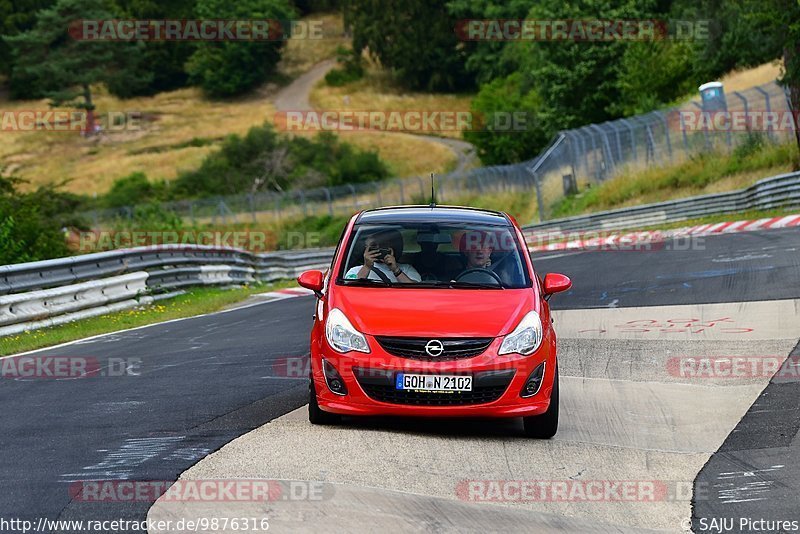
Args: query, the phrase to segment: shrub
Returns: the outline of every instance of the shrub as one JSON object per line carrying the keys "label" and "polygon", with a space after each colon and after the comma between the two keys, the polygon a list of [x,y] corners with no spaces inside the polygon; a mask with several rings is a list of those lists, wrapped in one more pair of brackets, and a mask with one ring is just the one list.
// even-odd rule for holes
{"label": "shrub", "polygon": [[361,56],[352,50],[339,46],[337,49],[337,61],[341,67],[333,69],[326,74],[325,79],[326,83],[330,86],[339,87],[363,78],[364,74],[364,69],[361,60]]}

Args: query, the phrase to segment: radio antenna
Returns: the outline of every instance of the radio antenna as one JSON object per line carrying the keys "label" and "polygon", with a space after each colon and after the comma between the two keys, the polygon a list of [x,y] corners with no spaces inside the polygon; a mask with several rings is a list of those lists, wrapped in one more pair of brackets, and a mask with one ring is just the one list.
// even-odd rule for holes
{"label": "radio antenna", "polygon": [[434,180],[435,180],[434,176],[435,176],[433,172],[430,173],[431,183],[431,192],[430,207],[432,208],[436,206],[435,195]]}

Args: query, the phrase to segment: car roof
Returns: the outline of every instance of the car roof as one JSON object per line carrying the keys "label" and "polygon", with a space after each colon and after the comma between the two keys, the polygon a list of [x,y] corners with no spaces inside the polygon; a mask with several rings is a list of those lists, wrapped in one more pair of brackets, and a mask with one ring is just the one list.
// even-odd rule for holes
{"label": "car roof", "polygon": [[354,224],[426,223],[433,223],[437,222],[444,223],[450,222],[484,224],[490,225],[511,226],[509,218],[502,212],[466,207],[454,206],[429,206],[416,205],[412,206],[396,206],[373,209],[362,212]]}

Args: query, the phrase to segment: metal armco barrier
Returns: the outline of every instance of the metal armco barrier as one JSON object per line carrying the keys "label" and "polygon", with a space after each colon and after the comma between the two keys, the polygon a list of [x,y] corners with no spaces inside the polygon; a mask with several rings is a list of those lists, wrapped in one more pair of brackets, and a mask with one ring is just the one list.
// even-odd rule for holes
{"label": "metal armco barrier", "polygon": [[670,201],[553,220],[542,223],[524,226],[525,234],[533,234],[539,231],[611,230],[640,228],[667,222],[676,222],[711,215],[732,213],[750,210],[800,207],[800,171],[760,180],[748,188],[730,192],[706,195]]}
{"label": "metal armco barrier", "polygon": [[[185,287],[205,285],[240,285],[257,281],[268,282],[295,277],[307,269],[327,269],[332,259],[334,248],[253,254],[243,250],[199,245],[166,245],[104,252],[0,267],[0,335],[7,335],[137,306],[153,300],[152,294],[164,293]],[[680,221],[715,214],[733,213],[747,210],[800,207],[800,171],[765,179],[745,189],[555,220],[523,227],[527,236],[554,231],[630,229],[666,222]]]}
{"label": "metal armco barrier", "polygon": [[166,245],[157,247],[144,247],[83,255],[0,267],[0,336],[8,335],[129,308],[152,302],[152,295],[190,286],[211,285],[241,285],[258,281],[267,282],[296,277],[306,269],[327,269],[333,255],[333,249],[324,249],[253,254],[242,250],[199,245]]}

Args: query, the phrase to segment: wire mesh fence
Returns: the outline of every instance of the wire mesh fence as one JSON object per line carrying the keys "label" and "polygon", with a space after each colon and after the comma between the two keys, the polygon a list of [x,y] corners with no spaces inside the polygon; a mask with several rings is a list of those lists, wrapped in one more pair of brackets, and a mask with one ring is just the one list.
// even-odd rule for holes
{"label": "wire mesh fence", "polygon": [[[655,166],[665,166],[682,162],[696,154],[717,151],[730,151],[755,135],[769,142],[790,142],[794,137],[794,121],[786,92],[776,82],[742,91],[728,93],[716,107],[694,100],[682,106],[560,132],[537,158],[522,163],[477,168],[464,172],[436,176],[436,196],[439,203],[457,202],[466,195],[513,191],[529,195],[536,208],[538,221],[553,217],[555,206],[564,198],[624,172],[633,172]],[[418,176],[377,182],[275,192],[268,192],[162,203],[161,207],[192,223],[228,224],[297,218],[313,215],[348,215],[363,209],[389,205],[429,203],[430,197],[430,179]],[[83,214],[97,228],[136,217],[137,207],[132,206],[115,209],[96,210]]]}
{"label": "wire mesh fence", "polygon": [[535,176],[540,221],[550,218],[557,203],[567,195],[571,195],[625,172],[631,173],[652,167],[679,164],[697,154],[715,152],[730,152],[743,143],[758,137],[761,142],[785,143],[793,141],[795,127],[792,109],[785,91],[776,82],[738,92],[728,93],[722,101],[713,106],[694,100],[682,106],[560,132],[530,170]]}

